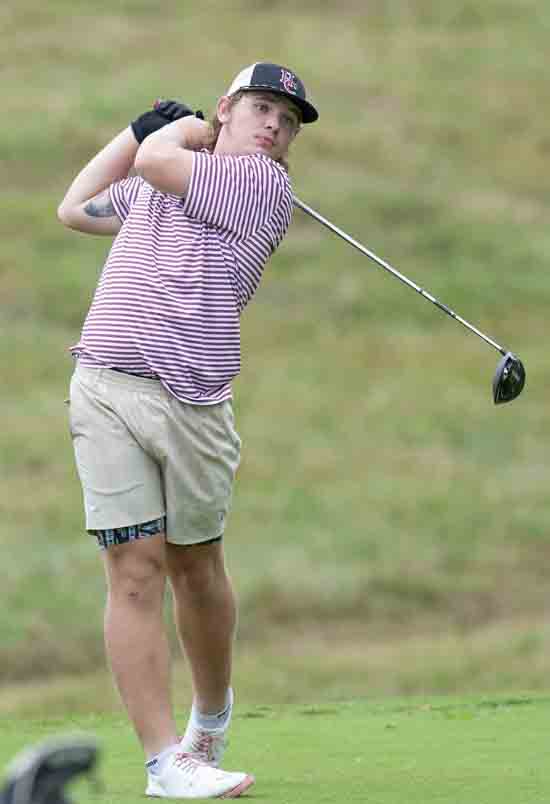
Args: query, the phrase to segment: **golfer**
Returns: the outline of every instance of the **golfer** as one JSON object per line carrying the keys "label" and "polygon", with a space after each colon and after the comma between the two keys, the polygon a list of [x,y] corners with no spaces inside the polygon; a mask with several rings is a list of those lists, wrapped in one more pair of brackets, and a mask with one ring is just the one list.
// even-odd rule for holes
{"label": "golfer", "polygon": [[[241,448],[233,417],[231,383],[240,370],[240,314],[257,289],[266,262],[279,245],[291,220],[292,192],[286,169],[287,151],[302,125],[318,118],[300,79],[288,67],[258,62],[241,71],[217,104],[215,119],[209,124],[182,104],[165,100],[138,118],[103,149],[79,172],[58,209],[59,218],[67,227],[91,234],[115,236],[78,342],[71,350],[77,361],[70,388],[70,427],[85,506],[86,528],[99,542],[106,575],[105,643],[108,661],[120,694],[146,755],[147,795],[178,798],[237,797],[253,783],[253,776],[219,769],[233,706],[231,675],[237,606],[225,566],[222,542]],[[194,701],[183,738],[175,722],[171,699],[169,646],[162,617],[166,583],[172,588],[176,626],[192,677]]]}

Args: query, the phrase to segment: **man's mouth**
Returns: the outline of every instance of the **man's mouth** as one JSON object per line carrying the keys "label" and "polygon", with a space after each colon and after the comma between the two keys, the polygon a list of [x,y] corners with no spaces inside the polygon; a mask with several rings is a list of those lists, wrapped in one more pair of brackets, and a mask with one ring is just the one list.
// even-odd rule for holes
{"label": "man's mouth", "polygon": [[274,144],[274,142],[271,138],[260,135],[259,134],[256,138],[260,146],[268,148],[272,148]]}

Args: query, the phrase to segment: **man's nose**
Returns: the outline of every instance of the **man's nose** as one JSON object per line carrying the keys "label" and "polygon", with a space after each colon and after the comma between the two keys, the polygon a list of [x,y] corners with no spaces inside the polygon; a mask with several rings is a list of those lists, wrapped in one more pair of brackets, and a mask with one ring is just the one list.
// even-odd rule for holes
{"label": "man's nose", "polygon": [[279,130],[280,124],[279,119],[279,115],[274,111],[268,118],[266,122],[266,126],[273,131],[276,132]]}

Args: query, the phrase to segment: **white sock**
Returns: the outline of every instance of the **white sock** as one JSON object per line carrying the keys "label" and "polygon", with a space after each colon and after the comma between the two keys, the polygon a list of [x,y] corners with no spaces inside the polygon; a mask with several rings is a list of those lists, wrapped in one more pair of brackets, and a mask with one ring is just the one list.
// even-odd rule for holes
{"label": "white sock", "polygon": [[181,750],[179,743],[177,743],[167,747],[160,752],[152,756],[146,761],[145,765],[148,772],[154,775],[159,775],[162,771],[168,759],[175,753]]}
{"label": "white sock", "polygon": [[190,721],[194,725],[205,730],[215,730],[225,728],[228,724],[231,717],[233,702],[233,691],[229,687],[226,697],[226,704],[223,710],[217,713],[203,713],[199,711],[195,704],[192,705]]}

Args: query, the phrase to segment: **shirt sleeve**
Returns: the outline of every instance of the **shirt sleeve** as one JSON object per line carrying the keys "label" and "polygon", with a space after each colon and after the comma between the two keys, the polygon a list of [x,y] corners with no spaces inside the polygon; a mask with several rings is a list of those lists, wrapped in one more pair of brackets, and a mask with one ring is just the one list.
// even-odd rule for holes
{"label": "shirt sleeve", "polygon": [[116,213],[120,220],[124,221],[128,215],[138,195],[143,180],[138,176],[134,176],[114,183],[109,186],[109,192],[112,203]]}
{"label": "shirt sleeve", "polygon": [[[271,229],[276,241],[280,240],[288,223],[292,208],[292,195],[290,183],[286,172],[274,161],[261,155],[242,156],[214,155],[202,152],[195,152],[190,183],[184,201],[184,212],[187,216],[223,229],[242,239],[249,239],[261,229]],[[277,230],[283,227],[279,237]]]}

